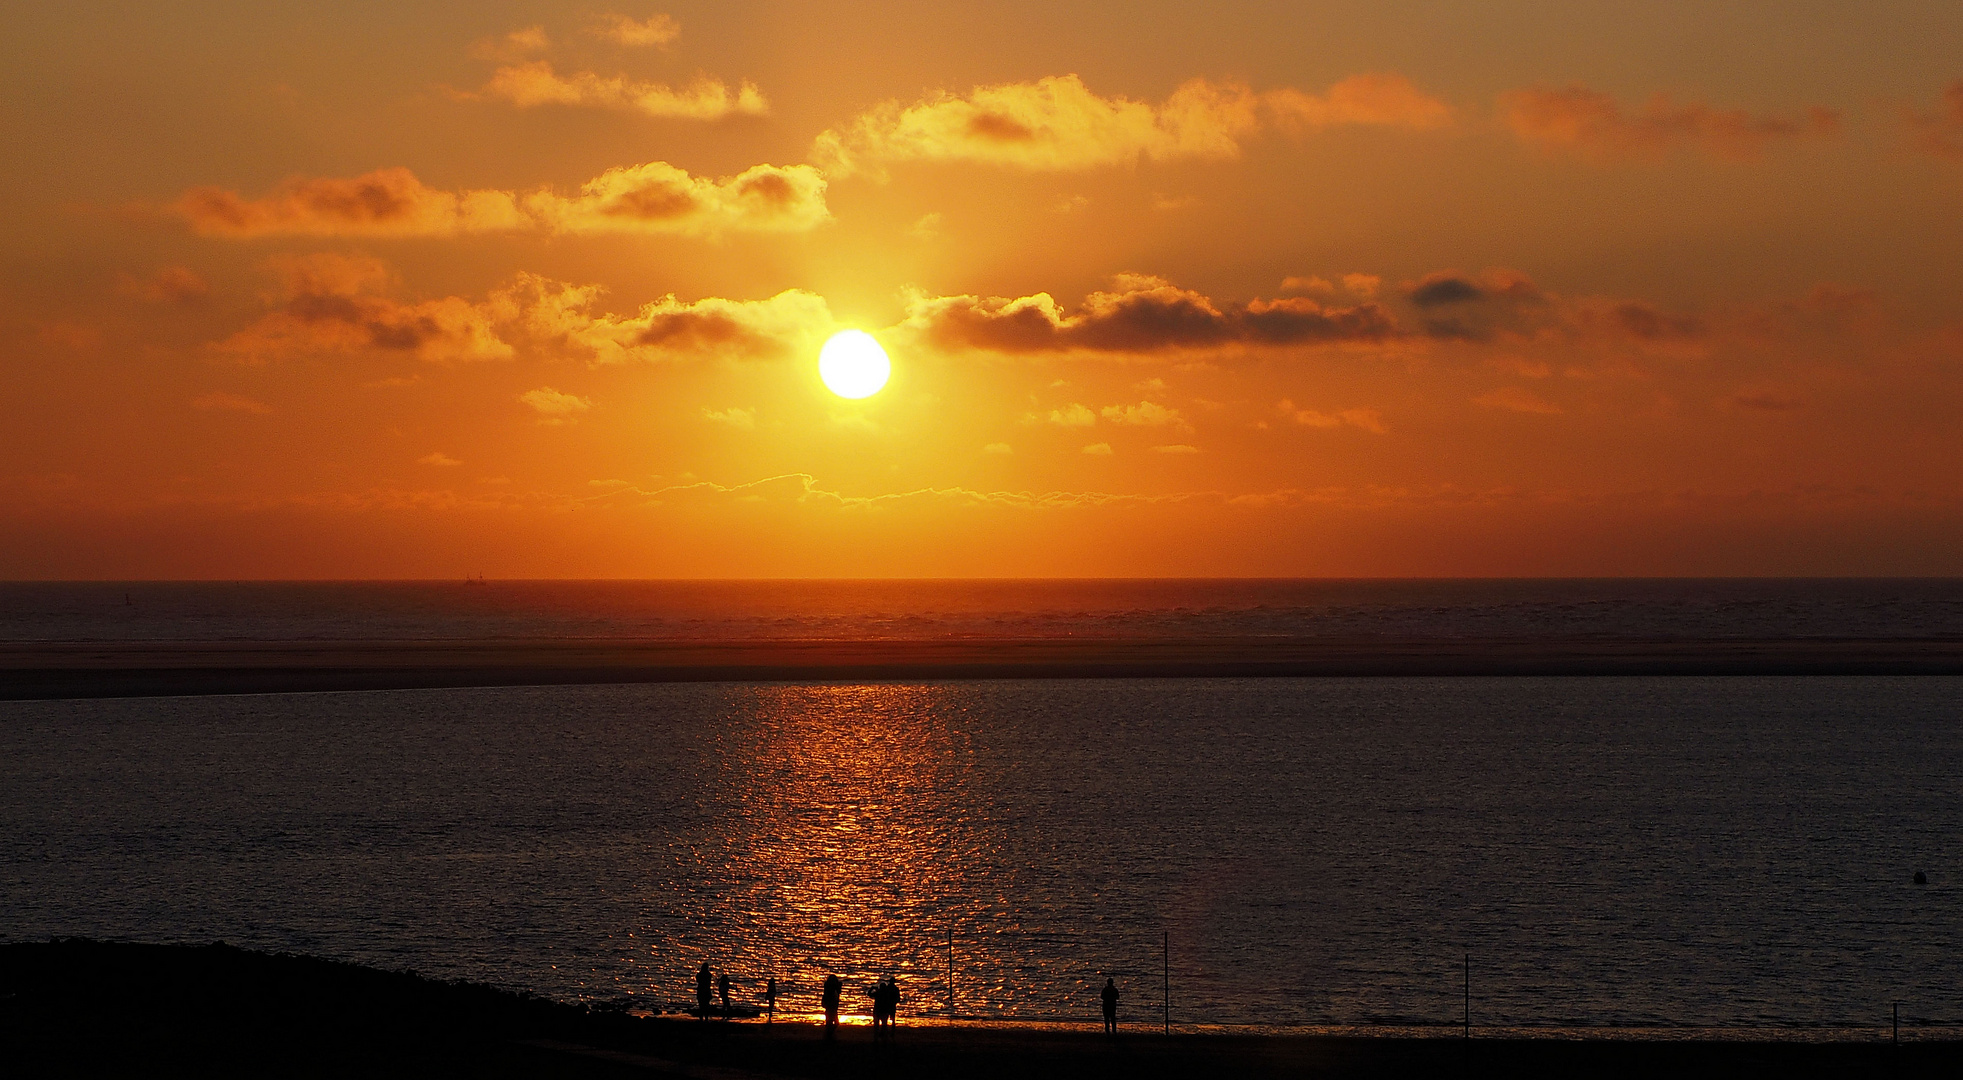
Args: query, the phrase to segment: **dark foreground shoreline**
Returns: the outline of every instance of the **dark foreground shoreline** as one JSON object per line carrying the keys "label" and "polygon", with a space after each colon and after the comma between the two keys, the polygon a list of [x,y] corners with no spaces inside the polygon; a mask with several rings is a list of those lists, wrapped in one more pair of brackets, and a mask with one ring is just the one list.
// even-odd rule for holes
{"label": "dark foreground shoreline", "polygon": [[637,1017],[558,1003],[474,984],[452,983],[301,956],[256,953],[225,946],[162,946],[72,940],[0,945],[0,1057],[10,1078],[135,1075],[347,1077],[656,1077],[973,1080],[1007,1076],[1097,1078],[1506,1076],[1670,1077],[1942,1075],[1963,1066],[1963,1043],[1640,1042],[1581,1039],[1484,1039],[1159,1034],[1146,1024],[1113,1038],[1089,1032],[902,1025],[889,1040],[875,1041],[869,1028],[850,1026],[828,1045],[814,1025]]}
{"label": "dark foreground shoreline", "polygon": [[0,700],[698,681],[830,681],[1041,678],[1371,676],[1963,675],[1963,639],[1802,638],[1686,640],[1588,639],[1160,639],[1050,638],[851,641],[683,641],[587,640],[0,643]]}

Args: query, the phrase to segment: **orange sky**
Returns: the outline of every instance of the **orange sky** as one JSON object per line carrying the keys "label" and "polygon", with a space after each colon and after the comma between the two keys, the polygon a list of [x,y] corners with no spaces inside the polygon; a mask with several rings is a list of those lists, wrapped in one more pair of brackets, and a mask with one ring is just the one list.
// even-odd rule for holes
{"label": "orange sky", "polygon": [[[1950,4],[1494,3],[1331,3],[771,4],[338,3],[70,4],[19,13],[6,40],[0,323],[0,578],[1929,574],[1963,574],[1963,295],[1963,7]],[[892,383],[863,402],[835,398],[816,379],[818,344],[847,326],[872,331],[893,357]]]}

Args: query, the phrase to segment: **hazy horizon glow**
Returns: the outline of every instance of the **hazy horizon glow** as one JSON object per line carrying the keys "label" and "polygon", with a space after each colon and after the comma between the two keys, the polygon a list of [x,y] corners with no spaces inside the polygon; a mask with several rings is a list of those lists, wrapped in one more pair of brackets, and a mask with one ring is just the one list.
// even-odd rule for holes
{"label": "hazy horizon glow", "polygon": [[[1963,8],[1918,0],[1850,13],[1835,5],[1484,5],[1455,12],[1407,3],[1009,3],[951,12],[895,3],[552,4],[514,1],[472,5],[88,4],[23,12],[5,45],[6,253],[0,264],[0,578],[545,578],[1963,575],[1963,215]],[[892,382],[846,401],[819,380],[819,346],[846,327],[865,329],[891,354]]]}

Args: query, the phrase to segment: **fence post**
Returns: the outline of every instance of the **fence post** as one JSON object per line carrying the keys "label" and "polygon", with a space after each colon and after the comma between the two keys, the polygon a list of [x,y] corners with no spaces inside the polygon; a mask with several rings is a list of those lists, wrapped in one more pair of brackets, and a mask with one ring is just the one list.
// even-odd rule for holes
{"label": "fence post", "polygon": [[1169,930],[1162,937],[1162,994],[1164,1025],[1164,1034],[1170,1034],[1169,983]]}

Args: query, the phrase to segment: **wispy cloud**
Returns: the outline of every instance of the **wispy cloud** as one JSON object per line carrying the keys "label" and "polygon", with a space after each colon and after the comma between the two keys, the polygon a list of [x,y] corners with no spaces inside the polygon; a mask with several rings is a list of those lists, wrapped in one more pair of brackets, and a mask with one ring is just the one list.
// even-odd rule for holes
{"label": "wispy cloud", "polygon": [[1396,74],[1356,75],[1318,95],[1291,88],[1257,92],[1242,84],[1191,80],[1160,104],[1095,94],[1073,73],[1026,82],[977,87],[964,96],[945,93],[908,105],[890,101],[817,138],[812,158],[831,174],[881,173],[885,164],[908,161],[973,162],[1041,171],[1073,171],[1152,160],[1226,159],[1238,156],[1244,140],[1265,129],[1301,133],[1337,125],[1378,125],[1422,129],[1440,126],[1449,119],[1450,109]]}
{"label": "wispy cloud", "polygon": [[207,282],[193,270],[182,266],[166,266],[145,277],[121,274],[118,279],[118,292],[153,303],[171,303],[181,305],[194,305],[210,297],[210,288]]}
{"label": "wispy cloud", "polygon": [[1936,156],[1954,159],[1963,159],[1963,78],[1945,87],[1935,112],[1909,110],[1905,117],[1916,137],[1916,145],[1925,152]]}
{"label": "wispy cloud", "polygon": [[1387,434],[1389,429],[1380,411],[1368,408],[1349,408],[1327,412],[1299,407],[1289,399],[1283,399],[1277,405],[1277,411],[1295,424],[1306,427],[1323,428],[1353,427],[1376,434]]}
{"label": "wispy cloud", "polygon": [[552,43],[541,25],[533,25],[498,36],[485,38],[473,43],[469,50],[472,55],[480,59],[503,62],[515,61],[547,50]]}
{"label": "wispy cloud", "polygon": [[756,424],[756,417],[753,409],[732,407],[722,410],[702,409],[702,417],[709,422],[745,431],[755,430]]}
{"label": "wispy cloud", "polygon": [[260,364],[301,356],[373,350],[403,352],[434,362],[508,359],[514,349],[500,337],[497,326],[515,317],[518,311],[508,297],[496,296],[481,303],[453,297],[403,303],[381,293],[391,279],[386,265],[366,257],[321,253],[308,256],[275,258],[270,264],[283,278],[276,309],[212,347],[216,353],[245,363]]}
{"label": "wispy cloud", "polygon": [[543,422],[564,424],[571,421],[592,408],[592,400],[577,395],[561,392],[551,387],[540,387],[517,395],[517,400],[539,414]]}
{"label": "wispy cloud", "polygon": [[823,177],[809,165],[759,165],[722,180],[695,176],[662,161],[608,170],[569,196],[544,188],[525,194],[499,190],[444,191],[427,187],[407,168],[389,168],[350,178],[297,178],[254,200],[214,185],[190,189],[170,207],[202,235],[239,239],[273,236],[334,236],[401,237],[526,230],[572,233],[636,232],[712,236],[727,232],[805,231],[830,220]]}
{"label": "wispy cloud", "polygon": [[623,45],[634,47],[666,47],[681,34],[681,24],[667,14],[655,14],[642,19],[615,13],[600,15],[591,28],[590,32]]}
{"label": "wispy cloud", "polygon": [[1576,84],[1563,87],[1532,87],[1501,94],[1500,107],[1503,120],[1519,139],[1542,149],[1598,160],[1655,157],[1679,148],[1700,150],[1718,157],[1740,160],[1756,159],[1771,144],[1832,135],[1839,130],[1839,112],[1816,105],[1797,117],[1752,114],[1744,110],[1721,108],[1698,102],[1678,103],[1666,94],[1655,95],[1637,109],[1626,109],[1610,95]]}
{"label": "wispy cloud", "polygon": [[602,76],[588,70],[560,75],[546,59],[501,66],[475,95],[465,95],[504,101],[522,109],[542,106],[585,107],[631,112],[655,118],[712,121],[738,115],[761,116],[769,111],[768,101],[758,87],[745,80],[733,90],[722,80],[702,76],[684,86],[637,80],[622,76]]}
{"label": "wispy cloud", "polygon": [[272,413],[274,409],[264,403],[245,396],[219,391],[212,391],[194,397],[190,403],[191,407],[204,411],[234,412],[258,415],[266,415]]}

